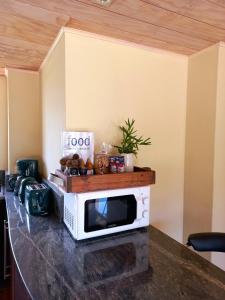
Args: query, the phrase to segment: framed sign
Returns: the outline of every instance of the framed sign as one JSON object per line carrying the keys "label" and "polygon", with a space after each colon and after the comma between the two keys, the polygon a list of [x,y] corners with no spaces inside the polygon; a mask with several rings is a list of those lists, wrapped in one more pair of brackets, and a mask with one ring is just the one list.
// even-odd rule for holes
{"label": "framed sign", "polygon": [[94,160],[94,136],[93,132],[82,132],[68,131],[64,131],[62,135],[62,148],[63,156],[67,156],[71,154],[77,154],[84,160],[85,164],[88,158],[90,159],[93,164]]}

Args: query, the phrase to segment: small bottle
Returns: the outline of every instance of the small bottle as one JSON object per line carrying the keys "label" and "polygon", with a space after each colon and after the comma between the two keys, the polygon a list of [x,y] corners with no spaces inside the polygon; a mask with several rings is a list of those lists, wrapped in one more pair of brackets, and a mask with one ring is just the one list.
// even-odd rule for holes
{"label": "small bottle", "polygon": [[124,163],[121,163],[119,164],[117,169],[118,173],[122,173],[126,170],[125,169]]}
{"label": "small bottle", "polygon": [[113,173],[117,173],[117,167],[115,162],[111,163],[110,164],[110,172]]}

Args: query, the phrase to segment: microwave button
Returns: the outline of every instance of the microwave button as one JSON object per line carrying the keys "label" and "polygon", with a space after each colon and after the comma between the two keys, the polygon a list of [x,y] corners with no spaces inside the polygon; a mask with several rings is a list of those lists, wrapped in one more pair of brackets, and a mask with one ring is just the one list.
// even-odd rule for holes
{"label": "microwave button", "polygon": [[148,197],[143,197],[142,200],[142,204],[145,205],[147,200],[148,200]]}
{"label": "microwave button", "polygon": [[148,215],[148,210],[143,210],[142,215],[143,218],[146,218]]}

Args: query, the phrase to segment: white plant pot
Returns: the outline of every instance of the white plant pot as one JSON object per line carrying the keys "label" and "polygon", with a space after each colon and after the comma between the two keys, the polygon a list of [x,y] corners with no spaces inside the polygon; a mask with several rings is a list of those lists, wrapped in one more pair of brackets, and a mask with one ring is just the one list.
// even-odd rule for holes
{"label": "white plant pot", "polygon": [[125,172],[133,172],[134,168],[134,157],[133,153],[124,153],[120,155],[124,156],[125,168]]}

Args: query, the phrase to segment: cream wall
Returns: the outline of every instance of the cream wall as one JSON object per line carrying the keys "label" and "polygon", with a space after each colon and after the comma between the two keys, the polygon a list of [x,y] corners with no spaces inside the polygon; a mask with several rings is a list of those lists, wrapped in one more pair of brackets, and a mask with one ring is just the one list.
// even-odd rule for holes
{"label": "cream wall", "polygon": [[0,76],[0,170],[7,170],[8,164],[8,145],[7,122],[7,91],[6,80],[5,76]]}
{"label": "cream wall", "polygon": [[[216,114],[215,131],[214,165],[213,190],[212,225],[212,231],[221,232],[225,232],[225,167],[225,84],[224,86],[225,78],[225,45],[218,46],[219,52],[218,58],[217,89]],[[225,270],[225,253],[212,253],[212,262]]]}
{"label": "cream wall", "polygon": [[213,46],[189,58],[188,79],[187,106],[186,137],[185,171],[184,200],[184,242],[190,233],[206,231],[211,231],[212,215],[213,172],[214,144],[215,119],[217,80],[217,70],[218,46]]}
{"label": "cream wall", "polygon": [[41,153],[41,130],[40,132],[41,124],[40,104],[39,89],[39,72],[20,71],[22,70],[8,69],[7,84],[8,106],[8,122],[9,126],[8,137],[8,167],[11,172],[15,172],[16,168],[16,160],[22,158],[35,158],[40,159]]}
{"label": "cream wall", "polygon": [[89,130],[94,131],[97,147],[102,140],[114,144],[119,143],[120,135],[118,125],[129,117],[136,119],[136,126],[141,134],[152,139],[152,146],[141,149],[137,160],[137,165],[148,166],[156,170],[156,185],[152,187],[151,210],[151,223],[177,240],[182,241],[183,227],[183,202],[184,168],[185,126],[187,71],[187,57],[158,53],[135,46],[110,40],[93,37],[88,34],[71,31],[65,33],[66,65],[66,130]]}
{"label": "cream wall", "polygon": [[[190,233],[218,231],[225,232],[225,203],[224,199],[225,191],[224,185],[225,163],[224,155],[225,151],[225,83],[225,49],[222,44],[218,44],[189,57],[188,80],[187,107],[186,138],[185,173],[184,184],[184,243]],[[203,256],[207,258],[220,267],[225,270],[225,254],[213,253],[204,253]]]}
{"label": "cream wall", "polygon": [[64,37],[62,37],[54,48],[54,49],[47,58],[40,71],[41,79],[41,87],[42,109],[42,148],[43,170],[44,177],[47,177],[50,172],[55,172],[55,169],[59,167],[59,160],[61,157],[61,133],[65,127],[65,52]]}

